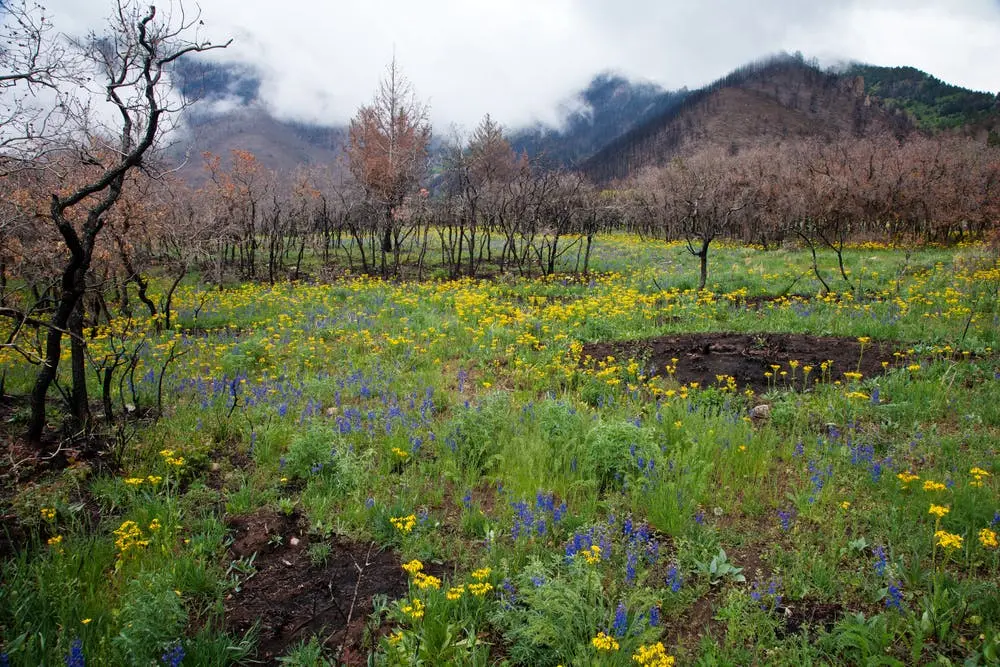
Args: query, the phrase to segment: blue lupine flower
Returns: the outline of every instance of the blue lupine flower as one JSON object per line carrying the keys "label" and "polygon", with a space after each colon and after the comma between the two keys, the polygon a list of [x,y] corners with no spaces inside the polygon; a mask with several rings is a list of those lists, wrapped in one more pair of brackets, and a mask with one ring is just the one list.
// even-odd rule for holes
{"label": "blue lupine flower", "polygon": [[612,630],[613,634],[617,637],[622,637],[625,635],[627,628],[627,610],[623,601],[618,604],[616,610]]}
{"label": "blue lupine flower", "polygon": [[10,665],[9,659],[9,655],[4,652],[0,652],[0,667],[9,667]]}
{"label": "blue lupine flower", "polygon": [[876,559],[874,566],[876,572],[878,576],[884,576],[887,565],[886,553],[882,546],[876,546],[873,550],[873,554],[875,555]]}
{"label": "blue lupine flower", "polygon": [[694,516],[694,521],[699,525],[704,525],[705,515],[703,510],[699,510]]}
{"label": "blue lupine flower", "polygon": [[630,551],[627,556],[626,573],[626,583],[630,584],[630,585],[634,583],[636,578],[636,571],[637,557],[636,553]]}
{"label": "blue lupine flower", "polygon": [[472,501],[472,496],[471,491],[467,491],[465,495],[463,496],[462,500],[463,506],[467,509],[471,509]]}
{"label": "blue lupine flower", "polygon": [[185,655],[184,647],[179,643],[178,643],[161,656],[161,661],[170,667],[179,667]]}
{"label": "blue lupine flower", "polygon": [[532,584],[536,587],[540,587],[546,583],[544,577],[538,576],[532,576],[531,579]]}
{"label": "blue lupine flower", "polygon": [[792,522],[794,518],[794,510],[779,510],[777,514],[779,519],[782,530],[788,531],[790,529]]}
{"label": "blue lupine flower", "polygon": [[658,606],[655,606],[650,609],[649,614],[649,625],[652,627],[658,627],[660,620],[660,610]]}
{"label": "blue lupine flower", "polygon": [[667,572],[666,582],[669,586],[672,592],[676,593],[680,591],[683,583],[683,580],[676,566],[672,565]]}
{"label": "blue lupine flower", "polygon": [[902,605],[902,590],[897,582],[889,584],[887,595],[885,602],[886,607],[889,608],[901,609]]}
{"label": "blue lupine flower", "polygon": [[501,585],[501,599],[504,606],[509,609],[517,602],[517,595],[516,590],[509,578],[505,578]]}
{"label": "blue lupine flower", "polygon": [[83,651],[83,643],[81,639],[77,638],[72,642],[70,650],[65,659],[65,664],[69,667],[85,667],[85,659]]}

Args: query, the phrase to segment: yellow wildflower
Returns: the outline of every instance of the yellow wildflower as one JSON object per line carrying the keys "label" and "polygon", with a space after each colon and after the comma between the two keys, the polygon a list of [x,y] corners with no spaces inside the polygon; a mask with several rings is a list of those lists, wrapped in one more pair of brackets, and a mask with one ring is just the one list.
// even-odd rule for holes
{"label": "yellow wildflower", "polygon": [[842,501],[841,506],[842,509],[847,510],[851,507],[851,503],[852,502],[844,500],[846,501]]}
{"label": "yellow wildflower", "polygon": [[126,478],[124,481],[126,485],[133,486],[139,486],[145,481],[144,478],[139,477],[137,478]]}
{"label": "yellow wildflower", "polygon": [[990,549],[994,549],[998,547],[998,542],[997,533],[989,528],[984,528],[979,531],[978,538],[983,547]]}
{"label": "yellow wildflower", "polygon": [[407,572],[411,575],[414,575],[423,570],[423,564],[418,560],[414,559],[409,562],[402,565],[402,569]]}
{"label": "yellow wildflower", "polygon": [[943,517],[950,512],[950,507],[931,504],[928,513],[934,515],[939,519]]}
{"label": "yellow wildflower", "polygon": [[604,651],[611,652],[619,650],[620,646],[614,637],[608,635],[602,631],[592,639],[592,645],[599,651]]}
{"label": "yellow wildflower", "polygon": [[943,530],[939,530],[935,532],[935,538],[938,545],[945,549],[958,549],[962,548],[963,542],[962,536],[955,534],[949,533]]}
{"label": "yellow wildflower", "polygon": [[56,516],[56,510],[53,508],[47,508],[43,507],[40,511],[41,515],[45,520],[50,521],[54,520]]}
{"label": "yellow wildflower", "polygon": [[63,540],[63,535],[57,535],[50,537],[47,541],[48,546],[55,546],[60,544]]}
{"label": "yellow wildflower", "polygon": [[390,523],[403,534],[408,534],[412,531],[416,524],[416,517],[413,513],[404,517],[394,517],[390,518]]}
{"label": "yellow wildflower", "polygon": [[667,654],[666,650],[661,641],[654,644],[640,646],[637,651],[632,657],[633,661],[643,667],[673,667],[675,664],[675,658]]}
{"label": "yellow wildflower", "polygon": [[491,572],[491,568],[487,567],[475,570],[471,574],[472,578],[478,581],[482,581],[486,579],[490,576]]}
{"label": "yellow wildflower", "polygon": [[419,589],[424,590],[431,588],[436,590],[440,588],[441,582],[439,578],[418,571],[413,578],[414,583]]}
{"label": "yellow wildflower", "polygon": [[492,584],[488,582],[482,582],[478,583],[473,583],[468,585],[469,592],[478,597],[482,597],[489,593],[493,588]]}
{"label": "yellow wildflower", "polygon": [[403,613],[408,615],[415,620],[421,619],[424,615],[425,607],[421,600],[417,599],[413,599],[409,604],[404,605],[401,609]]}
{"label": "yellow wildflower", "polygon": [[947,487],[942,483],[937,482],[930,480],[926,480],[923,485],[923,490],[928,492],[939,491],[944,491]]}
{"label": "yellow wildflower", "polygon": [[446,594],[446,598],[451,601],[455,601],[461,598],[465,591],[465,587],[462,585],[450,587]]}

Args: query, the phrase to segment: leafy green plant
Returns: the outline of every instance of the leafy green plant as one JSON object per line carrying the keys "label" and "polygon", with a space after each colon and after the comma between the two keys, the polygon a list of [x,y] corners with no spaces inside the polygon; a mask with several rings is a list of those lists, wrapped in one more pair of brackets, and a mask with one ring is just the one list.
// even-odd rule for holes
{"label": "leafy green plant", "polygon": [[713,586],[718,585],[726,580],[741,584],[747,580],[743,574],[743,568],[736,566],[728,560],[728,557],[724,549],[720,548],[718,553],[708,562],[698,562],[695,567],[696,571],[701,575],[707,578],[708,582]]}

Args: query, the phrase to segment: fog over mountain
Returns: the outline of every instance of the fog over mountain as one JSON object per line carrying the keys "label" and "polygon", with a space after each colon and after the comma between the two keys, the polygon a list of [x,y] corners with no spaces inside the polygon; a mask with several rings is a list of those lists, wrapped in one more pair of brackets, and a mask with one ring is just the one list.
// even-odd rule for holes
{"label": "fog over mountain", "polygon": [[[208,54],[208,59],[254,73],[253,93],[263,107],[278,119],[325,125],[344,125],[359,105],[368,101],[394,52],[420,97],[428,102],[439,135],[454,123],[469,129],[487,112],[508,128],[560,123],[559,107],[590,84],[595,73],[612,70],[634,81],[646,81],[666,89],[697,88],[719,78],[737,66],[770,53],[800,51],[824,64],[847,60],[919,67],[946,81],[977,90],[1000,91],[1000,71],[995,66],[1000,37],[1000,4],[994,0],[835,0],[819,3],[773,0],[752,3],[719,0],[691,3],[678,0],[627,0],[610,4],[602,0],[513,0],[503,3],[439,0],[416,3],[397,0],[341,0],[324,4],[295,0],[276,4],[259,0],[201,0],[203,32],[216,40],[235,39],[227,50]],[[58,30],[74,36],[100,27],[112,4],[104,0],[53,0],[46,5]],[[230,96],[213,100],[218,110],[246,98],[251,91],[237,87]]]}

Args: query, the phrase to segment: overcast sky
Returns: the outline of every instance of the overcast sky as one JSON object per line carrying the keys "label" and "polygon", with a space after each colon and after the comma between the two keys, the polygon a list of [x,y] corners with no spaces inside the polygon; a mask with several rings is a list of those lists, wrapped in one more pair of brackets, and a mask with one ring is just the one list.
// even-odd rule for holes
{"label": "overcast sky", "polygon": [[[751,60],[783,50],[818,58],[825,64],[852,59],[883,65],[913,65],[952,83],[993,92],[1000,91],[1000,0],[585,0],[205,0],[199,0],[206,32],[219,41],[232,36],[235,43],[224,52],[213,52],[210,58],[253,63],[263,76],[261,96],[277,116],[332,125],[345,122],[361,104],[369,100],[393,52],[421,99],[428,103],[439,132],[453,122],[471,128],[487,112],[508,127],[554,119],[558,103],[585,86],[596,73],[610,69],[669,88],[698,87]],[[49,0],[46,4],[58,29],[77,33],[99,25],[112,6],[111,0]]]}

